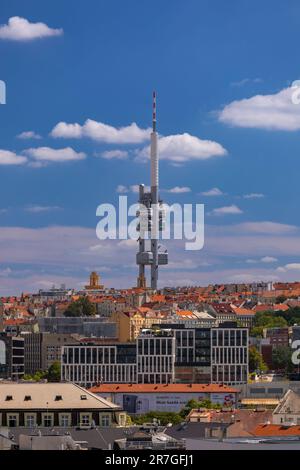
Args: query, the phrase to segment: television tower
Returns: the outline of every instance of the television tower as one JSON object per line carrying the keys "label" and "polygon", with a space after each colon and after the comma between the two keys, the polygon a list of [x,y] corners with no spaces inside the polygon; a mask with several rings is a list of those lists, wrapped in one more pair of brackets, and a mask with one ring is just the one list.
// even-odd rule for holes
{"label": "television tower", "polygon": [[[163,228],[164,212],[163,203],[159,198],[159,173],[158,150],[158,140],[156,114],[156,92],[153,92],[153,104],[152,127],[150,153],[151,159],[151,188],[150,192],[146,192],[143,183],[139,187],[139,198],[140,210],[138,211],[139,221],[139,230],[140,234],[139,241],[139,250],[137,254],[137,263],[139,267],[138,287],[146,288],[145,266],[150,264],[151,270],[151,289],[157,290],[158,274],[158,269],[159,265],[164,265],[168,264],[168,255],[167,251],[163,252],[159,252],[159,233]],[[147,232],[151,236],[150,247],[149,251],[146,250],[146,243],[145,241]]]}

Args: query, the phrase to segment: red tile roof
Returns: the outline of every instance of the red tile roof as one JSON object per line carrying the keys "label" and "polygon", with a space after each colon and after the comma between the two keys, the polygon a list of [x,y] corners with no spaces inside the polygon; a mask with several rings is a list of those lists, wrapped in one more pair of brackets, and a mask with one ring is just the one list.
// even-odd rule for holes
{"label": "red tile roof", "polygon": [[23,319],[8,319],[3,321],[4,325],[8,326],[19,325],[28,323],[29,324],[27,320]]}
{"label": "red tile roof", "polygon": [[271,424],[260,424],[253,430],[253,434],[256,436],[288,436],[299,435],[300,437],[300,426],[287,426]]}
{"label": "red tile roof", "polygon": [[235,388],[220,384],[137,384],[103,384],[92,387],[90,390],[93,393],[130,393],[128,392],[137,393],[204,393],[202,392],[211,393],[237,393],[240,391]]}
{"label": "red tile roof", "polygon": [[274,311],[285,311],[289,309],[289,306],[285,304],[275,304],[274,307]]}
{"label": "red tile roof", "polygon": [[234,310],[237,316],[238,315],[246,315],[254,317],[255,316],[255,312],[251,310],[245,308],[235,307],[234,306]]}

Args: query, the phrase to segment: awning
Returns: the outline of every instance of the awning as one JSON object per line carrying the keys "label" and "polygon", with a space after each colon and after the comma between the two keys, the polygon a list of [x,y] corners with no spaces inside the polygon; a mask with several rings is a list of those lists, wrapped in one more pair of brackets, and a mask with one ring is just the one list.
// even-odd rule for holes
{"label": "awning", "polygon": [[279,402],[279,399],[269,398],[268,399],[264,398],[246,398],[241,400],[241,404],[243,405],[258,406],[277,406]]}

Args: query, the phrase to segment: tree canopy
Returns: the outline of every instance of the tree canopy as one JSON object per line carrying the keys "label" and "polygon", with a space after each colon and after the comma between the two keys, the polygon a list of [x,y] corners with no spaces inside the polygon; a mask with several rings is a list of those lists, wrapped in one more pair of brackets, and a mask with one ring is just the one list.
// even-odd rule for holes
{"label": "tree canopy", "polygon": [[[287,318],[284,318],[282,314],[283,312],[279,312],[267,311],[265,312],[257,312],[254,319],[254,325],[251,331],[251,336],[258,336],[263,337],[263,328],[273,328],[278,327],[280,328],[288,326],[288,322]],[[300,321],[300,316],[299,319]]]}
{"label": "tree canopy", "polygon": [[257,349],[255,346],[250,346],[249,351],[249,371],[252,372],[257,371],[264,372],[268,369],[263,359],[262,355]]}
{"label": "tree canopy", "polygon": [[32,380],[38,382],[43,381],[41,380],[46,380],[49,382],[60,382],[61,374],[61,366],[59,361],[55,361],[49,368],[48,370],[44,371],[41,370],[36,372],[34,375],[26,374],[23,377],[24,380]]}
{"label": "tree canopy", "polygon": [[287,372],[292,372],[294,368],[294,365],[293,365],[291,360],[292,352],[291,348],[287,346],[278,346],[275,348],[273,348],[272,355],[272,361],[274,365],[275,369],[283,369]]}
{"label": "tree canopy", "polygon": [[80,297],[79,299],[71,303],[68,307],[64,314],[66,317],[75,317],[90,316],[94,316],[96,313],[96,308],[94,304],[87,298],[89,297]]}

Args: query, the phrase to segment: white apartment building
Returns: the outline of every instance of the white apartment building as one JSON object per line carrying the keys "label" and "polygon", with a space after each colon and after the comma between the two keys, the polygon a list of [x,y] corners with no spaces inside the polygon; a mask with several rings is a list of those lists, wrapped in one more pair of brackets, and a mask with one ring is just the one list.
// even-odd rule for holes
{"label": "white apartment building", "polygon": [[220,328],[211,328],[211,383],[222,383],[230,385],[235,385],[247,383],[248,375],[248,328]]}

